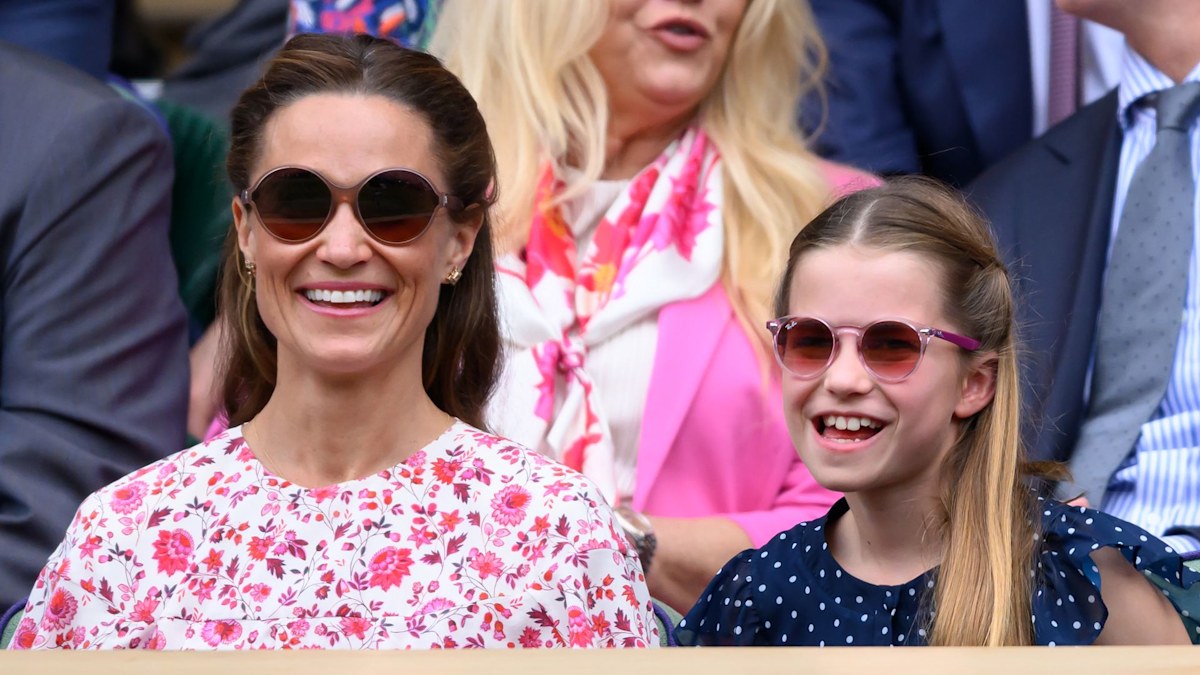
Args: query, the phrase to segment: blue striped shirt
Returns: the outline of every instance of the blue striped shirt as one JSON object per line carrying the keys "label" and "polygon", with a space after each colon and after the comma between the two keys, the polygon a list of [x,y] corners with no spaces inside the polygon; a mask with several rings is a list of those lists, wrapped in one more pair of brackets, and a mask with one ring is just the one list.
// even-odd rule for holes
{"label": "blue striped shirt", "polygon": [[[1195,227],[1193,238],[1193,248],[1189,271],[1190,277],[1171,377],[1157,413],[1143,425],[1135,447],[1110,480],[1102,506],[1103,510],[1140,526],[1161,536],[1176,526],[1200,526],[1200,305],[1200,227]],[[1113,212],[1111,245],[1115,235],[1133,174],[1154,146],[1156,134],[1156,112],[1147,95],[1172,87],[1176,83],[1127,46],[1118,91],[1118,114],[1123,134]],[[1193,181],[1200,185],[1200,120],[1193,120],[1189,128]],[[1178,551],[1200,550],[1200,542],[1185,534],[1162,537]],[[1200,82],[1200,64],[1184,80]],[[1200,195],[1198,191],[1194,209],[1196,223],[1200,226]]]}

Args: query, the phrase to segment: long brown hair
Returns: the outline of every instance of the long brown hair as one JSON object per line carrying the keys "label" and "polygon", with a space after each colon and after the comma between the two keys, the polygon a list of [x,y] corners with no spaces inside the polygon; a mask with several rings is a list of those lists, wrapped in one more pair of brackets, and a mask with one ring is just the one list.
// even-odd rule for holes
{"label": "long brown hair", "polygon": [[[494,281],[490,208],[495,198],[496,163],[485,123],[470,93],[433,57],[372,36],[299,35],[291,39],[268,65],[261,79],[244,92],[231,113],[231,145],[226,168],[236,192],[248,188],[251,169],[260,155],[264,127],[275,112],[306,96],[323,93],[382,95],[420,114],[433,132],[435,153],[448,183],[446,190],[463,201],[464,208],[449,214],[458,223],[482,216],[482,225],[457,285],[442,285],[434,318],[425,333],[422,367],[423,386],[436,406],[478,428],[484,428],[483,409],[498,376],[500,344]],[[276,379],[276,342],[259,315],[251,278],[246,273],[234,231],[227,236],[220,290],[221,312],[227,328],[223,372],[223,400],[231,426],[246,422],[262,410],[273,393]]]}
{"label": "long brown hair", "polygon": [[952,190],[928,179],[907,178],[846,196],[818,216],[793,240],[783,282],[776,296],[776,315],[788,313],[790,280],[799,260],[808,251],[852,243],[878,249],[910,252],[930,260],[940,271],[944,314],[954,325],[982,342],[981,351],[997,354],[995,392],[992,402],[963,423],[940,475],[941,497],[936,523],[945,547],[932,598],[929,643],[936,645],[1027,645],[1032,643],[1031,607],[1033,582],[1031,573],[1035,548],[1034,501],[1027,479],[1042,469],[1026,465],[1020,432],[1021,408],[1013,293],[1010,279],[986,222]]}

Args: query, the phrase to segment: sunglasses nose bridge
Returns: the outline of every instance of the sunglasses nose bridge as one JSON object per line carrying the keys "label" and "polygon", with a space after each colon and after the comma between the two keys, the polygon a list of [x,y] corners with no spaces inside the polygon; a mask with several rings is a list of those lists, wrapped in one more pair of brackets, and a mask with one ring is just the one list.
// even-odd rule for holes
{"label": "sunglasses nose bridge", "polygon": [[[841,326],[830,329],[834,337],[828,361],[822,373],[825,377],[826,387],[832,390],[842,390],[860,392],[870,387],[874,374],[863,355],[861,345],[863,329],[851,326]],[[842,345],[847,341],[849,345]]]}

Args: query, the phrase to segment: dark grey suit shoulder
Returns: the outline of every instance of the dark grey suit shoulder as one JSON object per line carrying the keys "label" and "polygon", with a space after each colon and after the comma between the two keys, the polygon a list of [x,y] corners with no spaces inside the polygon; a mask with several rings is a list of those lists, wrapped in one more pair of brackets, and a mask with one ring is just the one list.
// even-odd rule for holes
{"label": "dark grey suit shoulder", "polygon": [[169,140],[150,112],[80,72],[11,46],[0,48],[0,162],[0,607],[25,596],[83,497],[122,475],[179,449],[184,441],[187,386],[186,325],[168,245],[172,159]]}

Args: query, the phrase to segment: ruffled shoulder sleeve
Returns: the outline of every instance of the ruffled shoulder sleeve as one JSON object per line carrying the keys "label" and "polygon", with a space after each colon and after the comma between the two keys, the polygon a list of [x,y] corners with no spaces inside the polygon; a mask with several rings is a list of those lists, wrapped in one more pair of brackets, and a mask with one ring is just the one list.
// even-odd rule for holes
{"label": "ruffled shoulder sleeve", "polygon": [[1092,552],[1104,547],[1114,548],[1165,595],[1179,612],[1194,643],[1200,641],[1200,625],[1195,621],[1200,612],[1200,574],[1186,566],[1180,554],[1153,535],[1135,525],[1096,510],[1069,506],[1052,500],[1038,499],[1042,528],[1042,545],[1037,560],[1037,578],[1033,602],[1035,640],[1038,644],[1059,645],[1088,645],[1093,644],[1103,628],[1109,612],[1101,599],[1102,582],[1099,569],[1090,556]]}
{"label": "ruffled shoulder sleeve", "polygon": [[751,585],[755,570],[755,550],[749,549],[740,553],[725,564],[701,595],[697,603],[680,622],[675,631],[675,636],[680,646],[747,646],[755,644],[755,637],[760,629],[760,620],[755,610]]}

